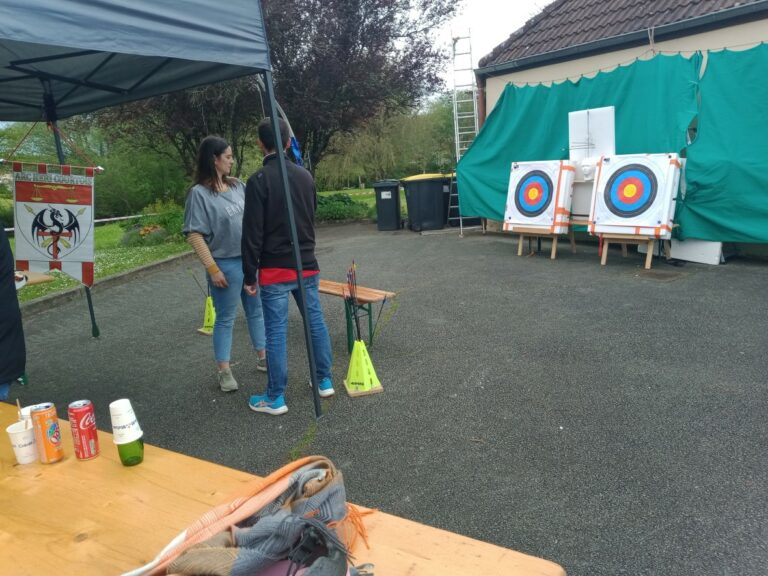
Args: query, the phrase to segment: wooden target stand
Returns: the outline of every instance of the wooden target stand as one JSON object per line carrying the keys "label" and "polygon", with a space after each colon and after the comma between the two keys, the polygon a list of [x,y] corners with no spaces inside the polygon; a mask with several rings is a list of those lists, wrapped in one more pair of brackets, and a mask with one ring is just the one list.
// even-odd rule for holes
{"label": "wooden target stand", "polygon": [[[552,260],[556,259],[557,254],[558,240],[561,234],[555,233],[548,233],[536,228],[519,227],[515,226],[512,232],[519,234],[518,250],[517,255],[522,257],[525,237],[529,238],[529,253],[533,252],[530,246],[530,242],[535,238],[538,242],[542,238],[549,238],[552,242],[550,256]],[[576,247],[574,233],[572,227],[569,227],[568,235],[572,253],[576,253]]]}
{"label": "wooden target stand", "polygon": [[[607,262],[608,248],[611,243],[620,243],[622,247],[622,257],[626,258],[628,255],[627,244],[633,244],[638,245],[647,244],[647,251],[644,266],[644,270],[650,270],[652,262],[654,245],[657,239],[654,237],[625,234],[616,234],[604,233],[600,235],[602,239],[601,266],[605,266]],[[663,245],[666,259],[670,259],[670,240],[664,240]]]}

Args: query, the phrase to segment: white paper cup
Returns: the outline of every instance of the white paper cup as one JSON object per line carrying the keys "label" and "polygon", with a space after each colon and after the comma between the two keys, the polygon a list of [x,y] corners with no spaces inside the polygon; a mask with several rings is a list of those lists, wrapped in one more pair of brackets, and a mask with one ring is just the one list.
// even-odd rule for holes
{"label": "white paper cup", "polygon": [[36,446],[34,429],[30,420],[23,420],[14,423],[6,428],[16,459],[19,464],[28,464],[37,461],[38,456]]}
{"label": "white paper cup", "polygon": [[140,427],[132,407],[129,399],[120,399],[109,404],[113,435],[113,442],[116,444],[126,444],[142,437],[143,433]]}

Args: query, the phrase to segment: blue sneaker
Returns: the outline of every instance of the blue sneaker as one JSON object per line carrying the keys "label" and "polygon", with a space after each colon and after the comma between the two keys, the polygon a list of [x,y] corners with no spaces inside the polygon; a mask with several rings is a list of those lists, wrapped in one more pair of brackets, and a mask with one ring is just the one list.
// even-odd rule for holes
{"label": "blue sneaker", "polygon": [[[325,398],[333,396],[335,392],[330,378],[326,377],[319,384],[319,388],[318,390],[319,396]],[[311,389],[312,385],[311,379],[309,383]]]}
{"label": "blue sneaker", "polygon": [[252,395],[249,401],[249,406],[252,410],[273,415],[280,415],[286,413],[288,409],[283,395],[278,396],[275,400],[270,400],[267,395]]}

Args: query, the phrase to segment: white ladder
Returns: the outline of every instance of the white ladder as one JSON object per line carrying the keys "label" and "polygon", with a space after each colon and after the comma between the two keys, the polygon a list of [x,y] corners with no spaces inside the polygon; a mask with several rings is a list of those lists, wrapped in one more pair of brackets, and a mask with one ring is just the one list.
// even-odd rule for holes
{"label": "white ladder", "polygon": [[[466,36],[453,36],[452,41],[453,63],[453,107],[455,154],[457,164],[477,135],[479,128],[477,108],[477,88],[474,74],[471,44],[471,37],[468,32]],[[448,224],[455,226],[458,221],[461,237],[463,237],[464,224],[460,208],[460,201],[455,172],[451,182],[448,218]]]}

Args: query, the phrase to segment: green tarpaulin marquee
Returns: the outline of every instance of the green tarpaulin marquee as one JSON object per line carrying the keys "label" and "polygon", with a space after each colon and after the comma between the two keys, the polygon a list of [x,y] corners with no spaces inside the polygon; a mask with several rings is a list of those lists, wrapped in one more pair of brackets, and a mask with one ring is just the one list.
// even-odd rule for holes
{"label": "green tarpaulin marquee", "polygon": [[686,195],[677,209],[676,219],[681,237],[728,242],[768,243],[768,80],[768,45],[762,44],[749,50],[709,52],[705,71],[700,83],[701,101],[697,136],[687,150],[686,181]]}
{"label": "green tarpaulin marquee", "polygon": [[[709,54],[705,75],[699,83],[702,53],[687,58],[680,55],[659,55],[586,78],[546,85],[507,86],[477,137],[458,165],[457,175],[463,215],[503,220],[511,161],[568,159],[568,112],[607,106],[616,108],[616,154],[677,152],[688,156],[686,179],[688,193],[677,209],[678,234],[683,237],[722,241],[768,242],[768,113],[762,104],[768,101],[768,47],[762,46],[742,52],[723,51]],[[696,118],[698,123],[698,136],[687,149],[689,127]],[[696,100],[700,96],[701,110]]]}

